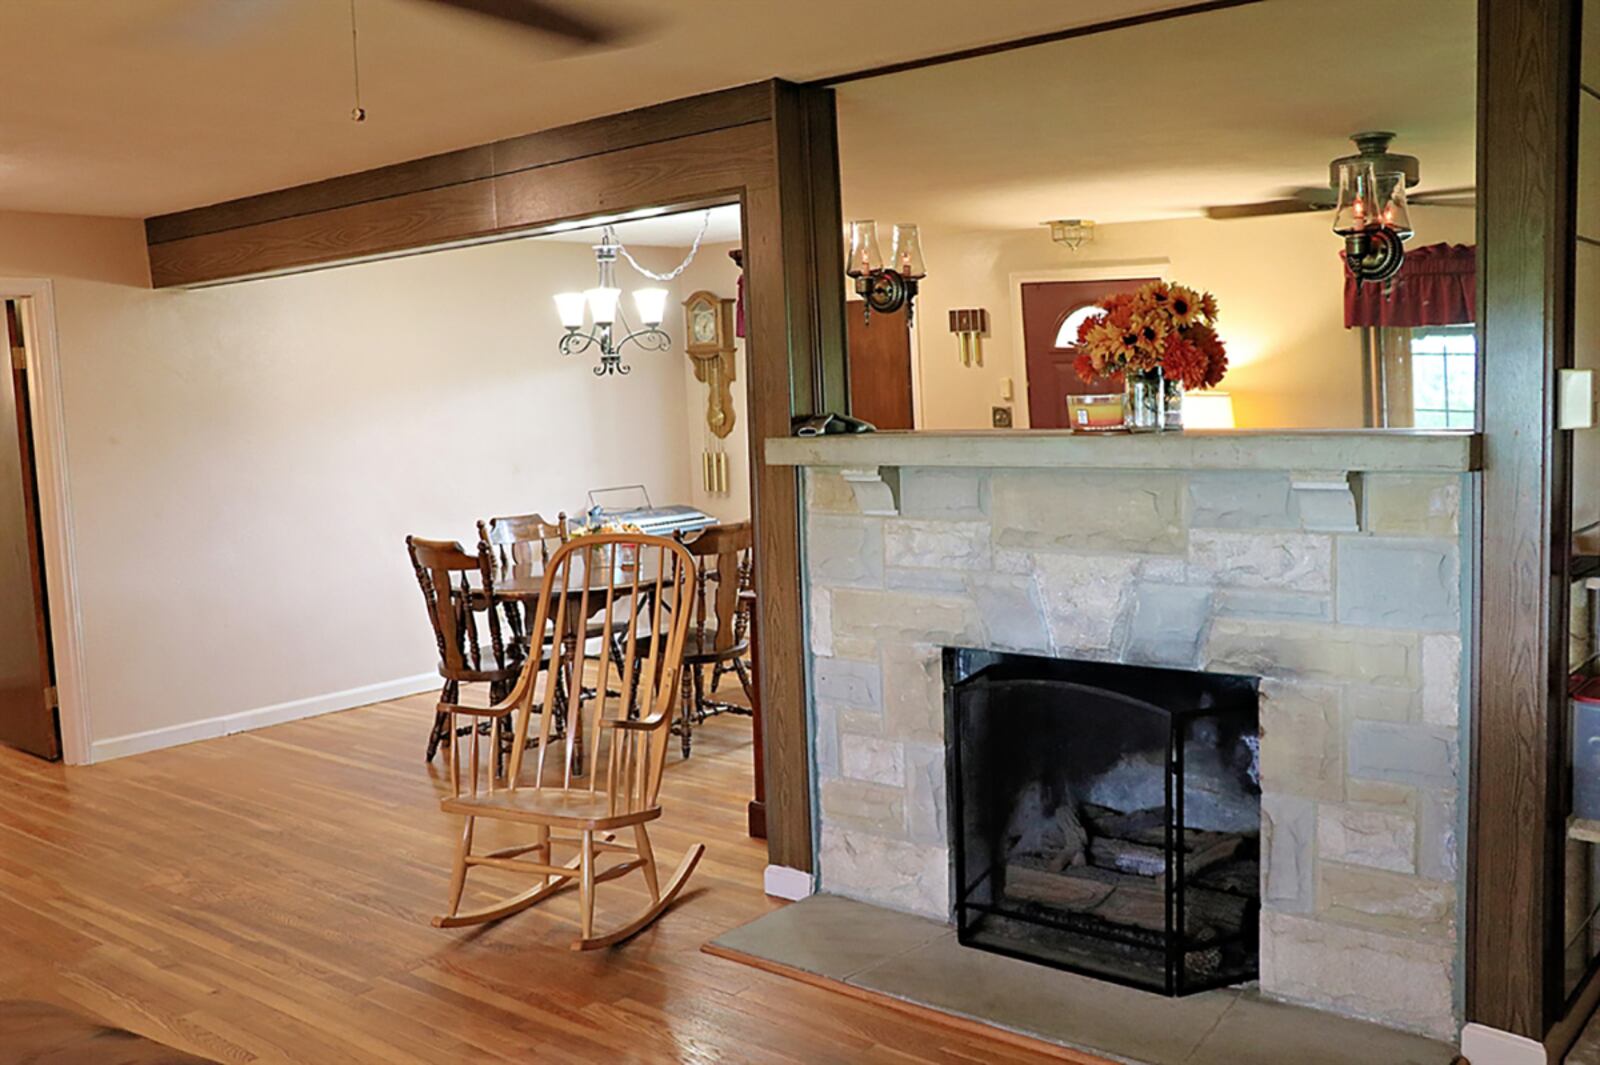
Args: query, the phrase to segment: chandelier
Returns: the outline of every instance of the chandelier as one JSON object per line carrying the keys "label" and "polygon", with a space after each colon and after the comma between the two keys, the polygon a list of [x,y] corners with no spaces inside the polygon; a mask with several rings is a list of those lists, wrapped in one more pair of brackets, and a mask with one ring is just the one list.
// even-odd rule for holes
{"label": "chandelier", "polygon": [[[698,253],[712,214],[708,209],[688,256],[674,270],[661,275],[642,267],[616,238],[612,225],[604,226],[599,244],[593,245],[597,265],[598,283],[587,290],[557,293],[554,297],[560,321],[566,331],[557,344],[562,356],[572,356],[597,348],[601,360],[593,369],[595,376],[628,375],[632,368],[623,361],[622,351],[630,343],[645,351],[665,351],[671,349],[671,337],[660,328],[665,316],[669,292],[663,288],[644,288],[633,291],[633,299],[642,328],[633,329],[622,309],[622,293],[615,276],[619,255],[641,274],[655,281],[673,281],[688,267]],[[586,320],[593,324],[585,331]]]}

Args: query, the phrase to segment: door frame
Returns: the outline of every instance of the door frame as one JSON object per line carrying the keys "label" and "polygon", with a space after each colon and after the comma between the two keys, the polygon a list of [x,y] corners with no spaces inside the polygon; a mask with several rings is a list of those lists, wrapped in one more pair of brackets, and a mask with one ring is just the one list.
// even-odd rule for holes
{"label": "door frame", "polygon": [[0,299],[19,299],[24,329],[29,401],[33,433],[33,456],[37,483],[45,583],[50,607],[49,614],[63,759],[67,764],[79,765],[91,762],[91,733],[70,498],[63,399],[53,286],[50,280],[0,277]]}
{"label": "door frame", "polygon": [[1168,278],[1171,264],[1168,258],[1107,261],[1050,270],[1020,271],[1007,275],[1012,328],[1013,429],[1031,429],[1031,419],[1022,300],[1022,285],[1030,283],[1114,280],[1122,278],[1132,271],[1150,272],[1164,281]]}

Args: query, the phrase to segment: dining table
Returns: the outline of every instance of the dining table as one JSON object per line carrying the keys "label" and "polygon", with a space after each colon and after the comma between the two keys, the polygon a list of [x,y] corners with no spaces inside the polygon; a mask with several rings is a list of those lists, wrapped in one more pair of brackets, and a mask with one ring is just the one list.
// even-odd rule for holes
{"label": "dining table", "polygon": [[[512,558],[508,564],[496,564],[493,570],[493,597],[497,602],[518,604],[524,612],[525,624],[532,625],[547,584],[553,580],[561,583],[551,589],[550,624],[561,623],[564,647],[573,648],[578,639],[600,638],[610,644],[612,633],[591,628],[589,623],[605,615],[607,590],[613,587],[613,577],[606,566],[593,566],[591,552],[577,552],[571,555],[561,574],[550,574],[542,557]],[[621,579],[616,582],[613,603],[616,596],[653,596],[660,569],[660,552],[646,551],[644,560],[613,560]],[[568,714],[569,741],[573,744],[574,772],[581,773],[584,755],[582,713]],[[580,679],[577,684],[580,702],[587,693]],[[565,611],[555,599],[558,595],[565,599]]]}

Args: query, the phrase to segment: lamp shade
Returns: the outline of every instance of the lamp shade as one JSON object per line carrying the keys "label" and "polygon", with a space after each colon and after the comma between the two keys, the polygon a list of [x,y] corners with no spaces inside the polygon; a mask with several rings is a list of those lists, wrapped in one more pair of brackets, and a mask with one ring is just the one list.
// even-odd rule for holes
{"label": "lamp shade", "polygon": [[645,326],[654,328],[660,325],[664,319],[666,305],[669,293],[665,288],[647,288],[634,291],[634,299],[640,318]]}
{"label": "lamp shade", "polygon": [[1382,205],[1379,194],[1377,175],[1371,162],[1352,162],[1343,164],[1339,168],[1339,193],[1333,229],[1338,234],[1347,235],[1377,228],[1383,224],[1381,218]]}
{"label": "lamp shade", "polygon": [[893,268],[906,278],[920,279],[926,276],[926,272],[918,229],[915,224],[900,223],[895,225],[893,229],[892,252]]}
{"label": "lamp shade", "polygon": [[1403,239],[1412,236],[1414,231],[1410,222],[1406,194],[1406,178],[1403,172],[1389,172],[1378,175],[1379,188],[1383,192],[1382,221],[1384,225],[1396,231]]}
{"label": "lamp shade", "polygon": [[615,321],[618,304],[621,296],[621,290],[613,287],[595,287],[585,291],[584,295],[587,301],[592,318],[597,325],[610,325]]}
{"label": "lamp shade", "polygon": [[1233,429],[1235,425],[1232,397],[1228,392],[1196,391],[1185,393],[1182,402],[1182,419],[1184,429]]}
{"label": "lamp shade", "polygon": [[872,220],[851,221],[849,229],[850,240],[846,271],[849,276],[855,278],[867,275],[881,269],[883,265],[881,253],[878,243],[876,222]]}
{"label": "lamp shade", "polygon": [[583,326],[586,304],[586,298],[583,292],[562,292],[554,296],[562,326],[568,329],[579,329]]}

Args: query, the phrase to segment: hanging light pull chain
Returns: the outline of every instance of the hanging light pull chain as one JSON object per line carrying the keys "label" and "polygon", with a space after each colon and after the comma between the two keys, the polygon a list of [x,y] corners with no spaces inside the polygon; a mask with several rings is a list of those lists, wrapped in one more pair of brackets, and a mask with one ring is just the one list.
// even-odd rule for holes
{"label": "hanging light pull chain", "polygon": [[351,121],[358,123],[364,122],[367,116],[361,100],[360,68],[356,0],[349,1],[352,59],[353,95],[353,107],[351,111]]}

